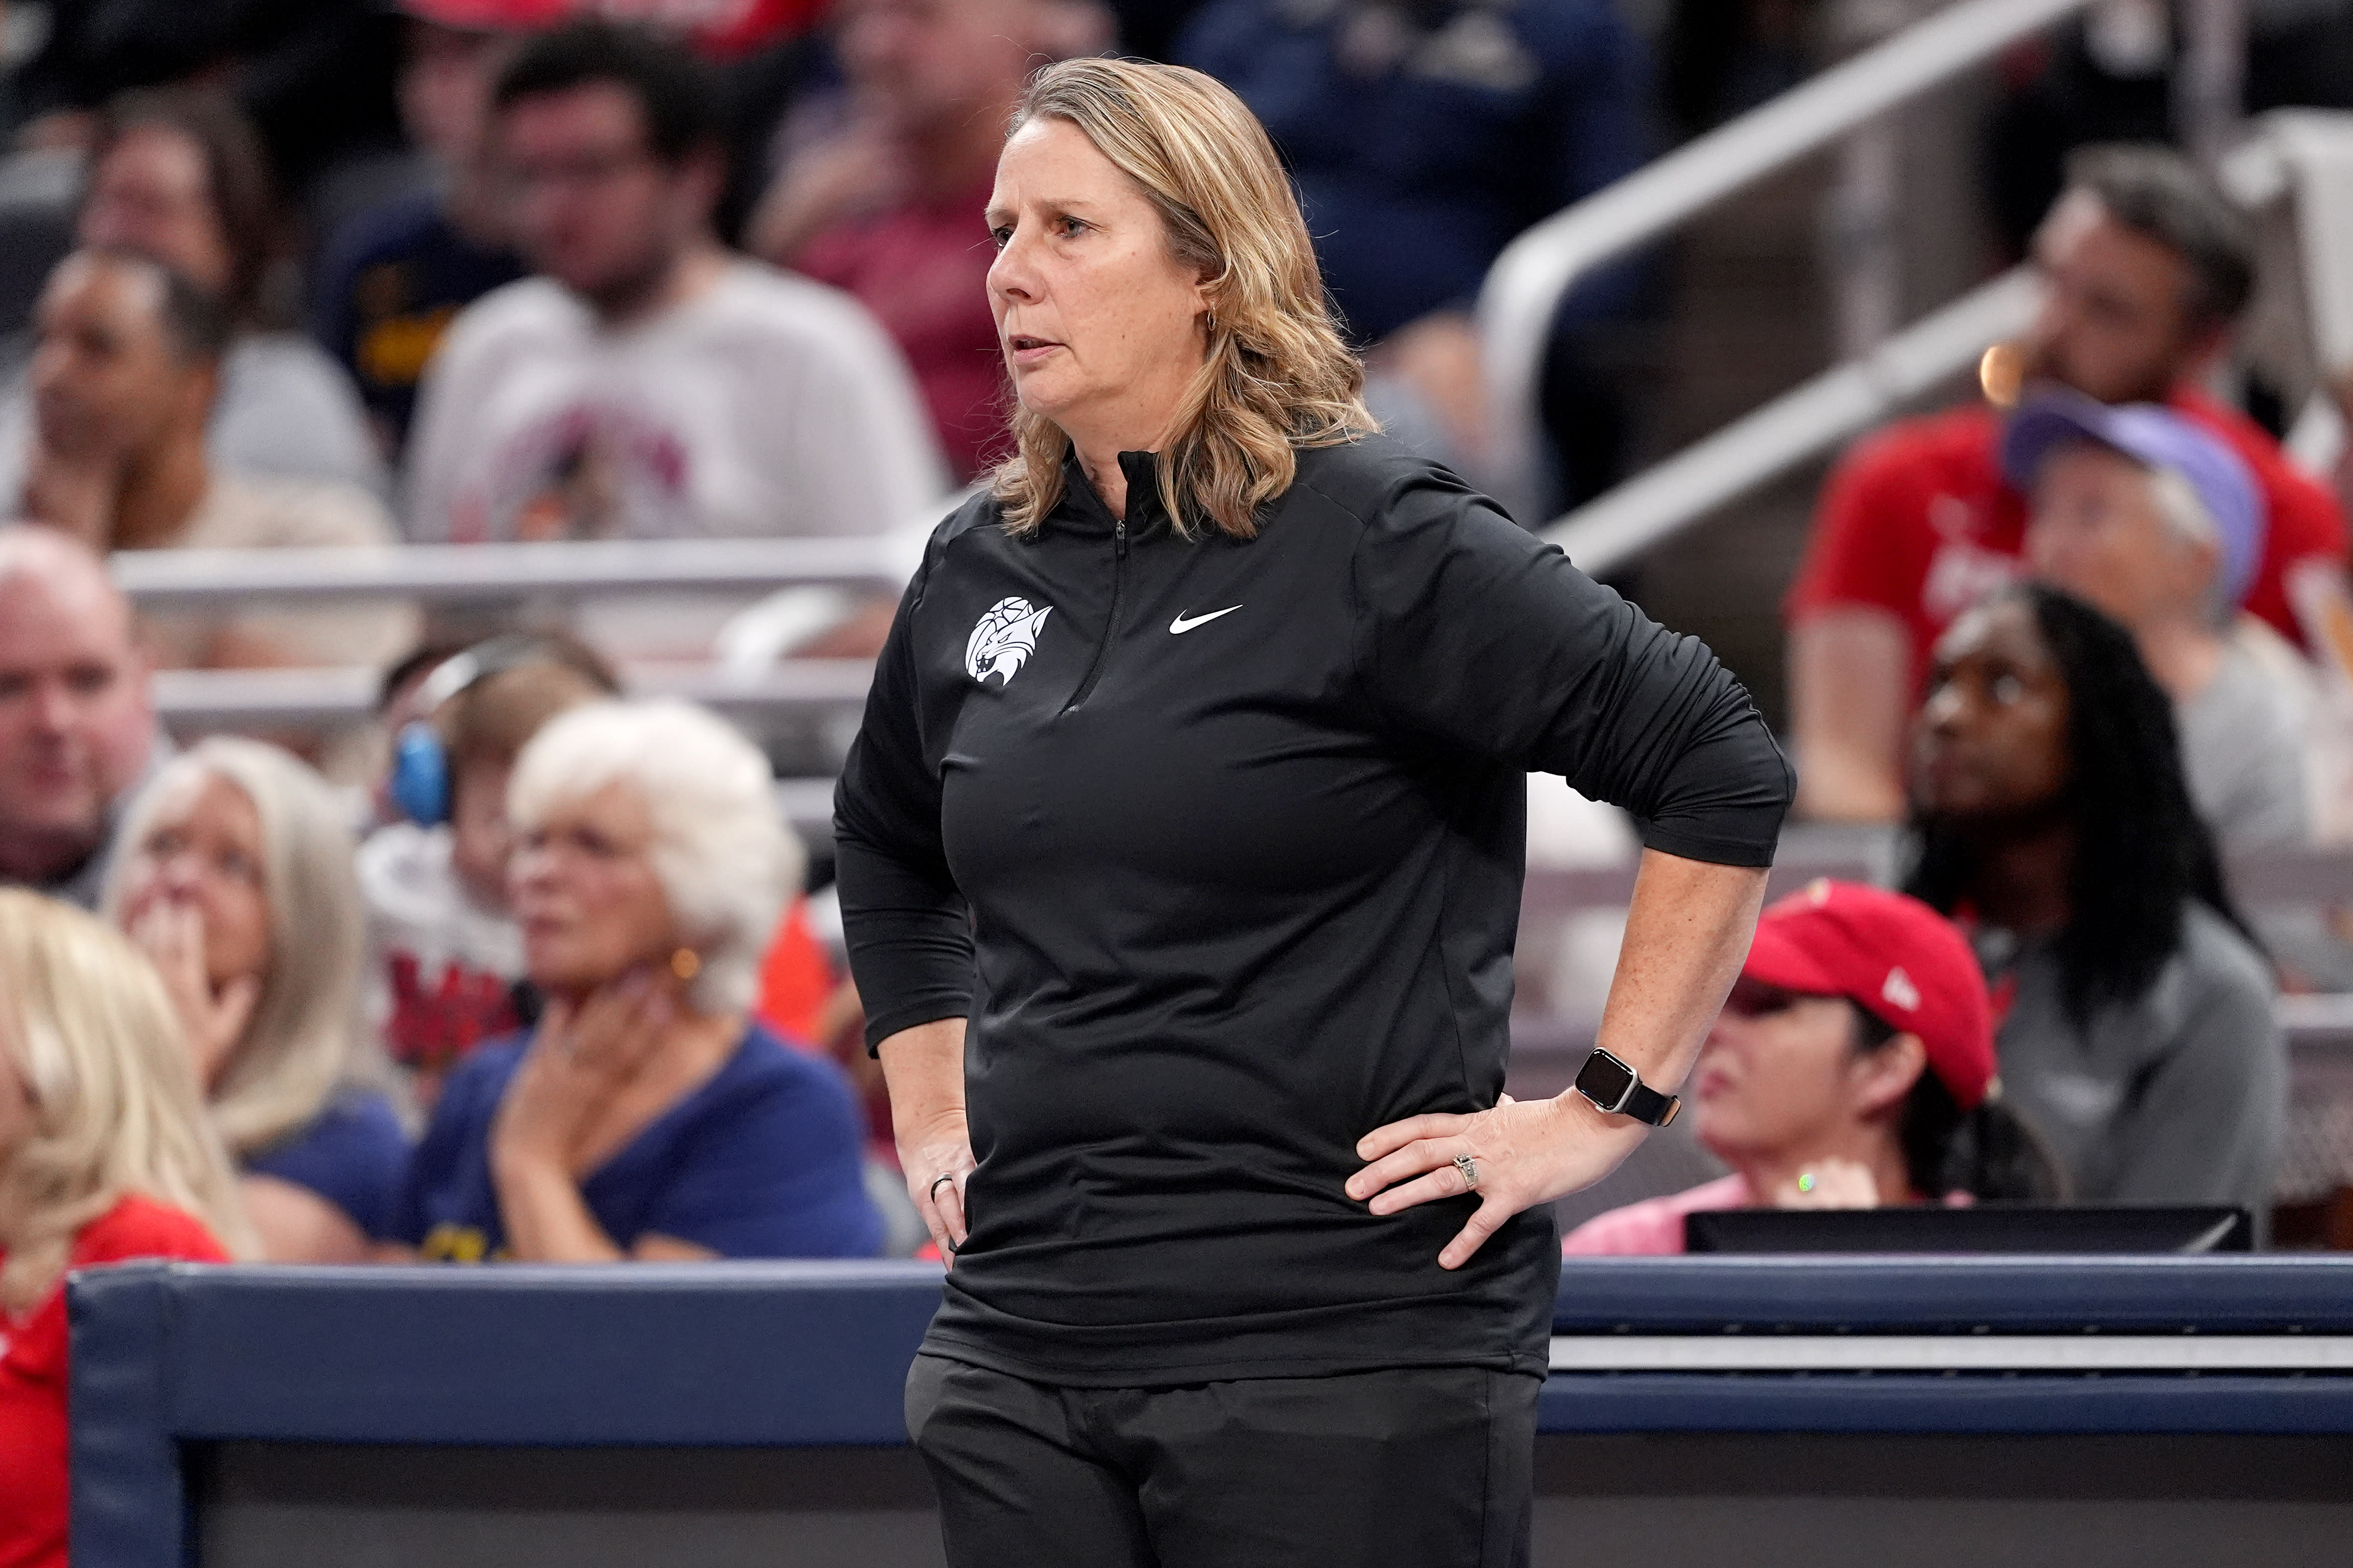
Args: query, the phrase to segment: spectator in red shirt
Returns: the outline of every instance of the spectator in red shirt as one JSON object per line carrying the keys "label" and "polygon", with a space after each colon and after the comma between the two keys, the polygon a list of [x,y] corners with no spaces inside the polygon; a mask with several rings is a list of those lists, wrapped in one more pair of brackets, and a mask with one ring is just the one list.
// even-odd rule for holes
{"label": "spectator in red shirt", "polygon": [[207,1122],[173,1009],[154,972],[126,941],[91,915],[26,891],[0,890],[0,1568],[64,1568],[68,1561],[68,1334],[62,1283],[67,1270],[142,1257],[225,1261],[228,1246],[251,1250],[224,1149]]}
{"label": "spectator in red shirt", "polygon": [[2002,1098],[1996,1065],[1992,1004],[1975,958],[1959,931],[1918,900],[1862,885],[1820,880],[1763,912],[1748,958],[1688,1080],[1699,1137],[1735,1173],[1694,1188],[1609,1211],[1582,1225],[1565,1240],[1565,1255],[1682,1252],[1685,1215],[1736,1207],[1873,1207],[1896,1203],[2055,1200],[2064,1188],[2054,1156]]}
{"label": "spectator in red shirt", "polygon": [[829,133],[817,132],[786,163],[754,216],[746,239],[757,255],[851,293],[877,318],[904,353],[959,483],[972,480],[1006,447],[1001,358],[984,283],[995,253],[984,218],[1007,122],[1032,69],[1050,59],[1095,51],[1110,43],[1111,22],[1094,0],[842,0],[834,14],[839,56],[849,82],[847,115]]}
{"label": "spectator in red shirt", "polygon": [[[2000,471],[2000,416],[1978,405],[1900,423],[1859,445],[1833,473],[1786,610],[1799,811],[1818,819],[1895,822],[1904,811],[1900,760],[1905,722],[1923,687],[1934,641],[1964,608],[2021,573],[2026,498]],[[2251,421],[2197,391],[2197,381],[2221,359],[2253,283],[2252,250],[2242,223],[2225,197],[2179,155],[2158,148],[2111,147],[2081,152],[2070,163],[2070,184],[2036,235],[2033,258],[2046,282],[2045,299],[2024,345],[2028,372],[2108,404],[2165,403],[2221,437],[2252,469],[2267,509],[2266,540],[2246,608],[2301,641],[2286,583],[2306,562],[2342,563],[2348,547],[2343,516],[2326,489],[2292,468],[2275,441]]]}

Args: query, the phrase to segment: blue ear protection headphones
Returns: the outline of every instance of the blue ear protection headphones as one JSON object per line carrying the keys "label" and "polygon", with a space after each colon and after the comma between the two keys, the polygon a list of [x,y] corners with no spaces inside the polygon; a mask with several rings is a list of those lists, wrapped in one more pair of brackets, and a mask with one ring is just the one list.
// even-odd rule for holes
{"label": "blue ear protection headphones", "polygon": [[410,821],[426,827],[438,826],[448,818],[451,804],[450,776],[446,747],[437,728],[428,720],[419,719],[405,724],[394,741],[392,765],[385,790],[391,801]]}
{"label": "blue ear protection headphones", "polygon": [[445,739],[432,716],[458,696],[491,676],[542,661],[579,668],[600,685],[609,684],[602,672],[587,669],[571,651],[537,636],[519,632],[492,637],[456,655],[437,666],[417,689],[417,710],[423,716],[404,725],[395,739],[386,795],[409,820],[427,828],[448,821],[452,809],[453,778]]}

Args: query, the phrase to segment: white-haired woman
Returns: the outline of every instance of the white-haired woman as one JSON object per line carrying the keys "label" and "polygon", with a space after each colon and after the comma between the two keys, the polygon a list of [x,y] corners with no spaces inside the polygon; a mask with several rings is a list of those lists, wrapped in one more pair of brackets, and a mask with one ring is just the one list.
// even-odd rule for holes
{"label": "white-haired woman", "polygon": [[748,1016],[763,949],[803,870],[803,853],[776,808],[771,774],[759,752],[717,718],[681,702],[618,700],[579,707],[549,722],[517,758],[508,802],[517,846],[509,870],[510,904],[523,933],[525,968],[547,1005],[530,1035],[478,1049],[448,1079],[410,1169],[393,1234],[429,1260],[586,1261],[873,1256],[882,1245],[881,1223],[861,1184],[861,1131],[847,1086],[832,1065],[792,1050]]}
{"label": "white-haired woman", "polygon": [[0,1561],[16,1568],[65,1568],[68,1559],[68,1332],[62,1283],[66,1270],[147,1257],[217,1261],[252,1248],[224,1149],[206,1119],[175,1015],[153,969],[123,938],[91,915],[20,889],[0,890]]}
{"label": "white-haired woman", "polygon": [[[1660,629],[1445,471],[1371,433],[1358,366],[1330,317],[1305,224],[1267,136],[1234,96],[1198,72],[1087,58],[1038,75],[1005,142],[987,216],[998,245],[988,289],[1018,405],[1015,455],[934,535],[898,613],[837,798],[841,896],[856,975],[890,1087],[909,1187],[955,1264],[907,1394],[911,1429],[937,1484],[951,1563],[978,1565],[1507,1563],[1526,1553],[1534,1424],[1559,1264],[1548,1201],[1602,1175],[1661,1120],[1740,965],[1791,782],[1747,696],[1699,644]],[[1559,1100],[1502,1100],[1528,771],[1553,771],[1643,822],[1646,851],[1598,1052]]]}
{"label": "white-haired woman", "polygon": [[215,737],[170,761],[129,809],[103,908],[153,960],[178,1012],[215,1125],[237,1163],[245,1209],[273,1262],[361,1262],[386,1222],[406,1161],[408,1142],[360,1021],[364,917],[353,866],[356,846],[343,803],[316,772],[280,748],[245,739]]}

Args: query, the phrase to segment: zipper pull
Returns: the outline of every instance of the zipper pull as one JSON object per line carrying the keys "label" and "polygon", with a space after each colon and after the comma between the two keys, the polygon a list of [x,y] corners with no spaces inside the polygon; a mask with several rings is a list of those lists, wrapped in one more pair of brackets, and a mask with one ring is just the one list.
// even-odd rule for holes
{"label": "zipper pull", "polygon": [[1127,526],[1123,519],[1115,522],[1115,556],[1120,559],[1124,559],[1127,552]]}

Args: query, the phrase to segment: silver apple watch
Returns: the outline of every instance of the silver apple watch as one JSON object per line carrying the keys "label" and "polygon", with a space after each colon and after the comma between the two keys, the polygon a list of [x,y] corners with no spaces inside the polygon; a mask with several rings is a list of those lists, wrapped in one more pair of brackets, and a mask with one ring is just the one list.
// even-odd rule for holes
{"label": "silver apple watch", "polygon": [[1606,1113],[1625,1115],[1655,1127],[1669,1126],[1680,1111],[1680,1098],[1662,1093],[1643,1084],[1637,1071],[1608,1051],[1597,1046],[1581,1067],[1573,1083],[1576,1090]]}

